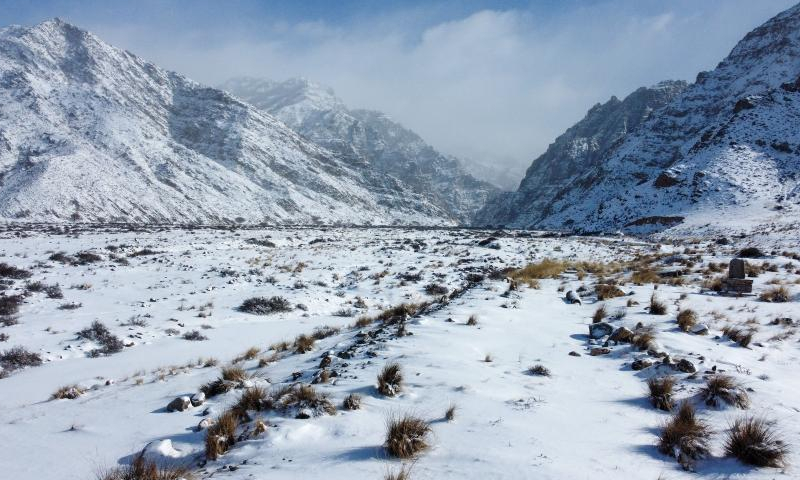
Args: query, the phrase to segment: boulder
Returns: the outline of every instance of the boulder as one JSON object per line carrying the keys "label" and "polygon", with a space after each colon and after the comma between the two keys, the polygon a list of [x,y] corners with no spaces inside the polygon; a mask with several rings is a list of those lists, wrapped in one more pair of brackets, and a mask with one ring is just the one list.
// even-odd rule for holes
{"label": "boulder", "polygon": [[682,359],[677,363],[676,368],[680,371],[686,373],[695,373],[696,369],[695,365],[690,361],[686,359]]}
{"label": "boulder", "polygon": [[194,407],[198,407],[205,403],[206,397],[206,396],[204,392],[198,392],[192,396],[190,400],[191,404]]}
{"label": "boulder", "polygon": [[609,324],[605,322],[600,322],[589,325],[589,334],[590,338],[595,339],[599,339],[612,334],[614,332],[614,328]]}
{"label": "boulder", "polygon": [[690,332],[697,335],[704,335],[708,334],[709,330],[709,328],[706,324],[700,323],[699,323],[690,328]]}
{"label": "boulder", "polygon": [[609,340],[620,343],[628,343],[632,341],[634,334],[631,330],[625,327],[619,327],[610,336]]}
{"label": "boulder", "polygon": [[612,351],[608,348],[602,347],[596,347],[591,349],[590,354],[592,356],[596,356],[608,354]]}
{"label": "boulder", "polygon": [[168,412],[183,411],[187,410],[191,404],[191,399],[187,396],[181,396],[183,397],[178,397],[171,401],[166,407]]}
{"label": "boulder", "polygon": [[651,366],[652,366],[652,362],[650,360],[644,359],[638,359],[631,363],[631,368],[636,371],[642,370]]}
{"label": "boulder", "polygon": [[577,293],[572,290],[571,290],[566,293],[565,297],[567,302],[571,304],[582,304],[582,301],[580,297]]}

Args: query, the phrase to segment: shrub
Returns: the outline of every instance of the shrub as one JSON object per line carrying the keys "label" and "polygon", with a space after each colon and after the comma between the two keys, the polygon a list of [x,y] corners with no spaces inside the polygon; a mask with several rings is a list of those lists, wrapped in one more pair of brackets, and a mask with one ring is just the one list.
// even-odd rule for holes
{"label": "shrub", "polygon": [[473,315],[470,315],[466,323],[466,325],[471,326],[477,326],[478,324],[478,318],[476,315],[472,314]]}
{"label": "shrub", "polygon": [[790,294],[788,289],[784,286],[770,288],[762,292],[759,297],[760,300],[770,302],[786,302],[790,301]]}
{"label": "shrub", "polygon": [[360,409],[361,405],[361,401],[362,399],[361,395],[355,393],[351,393],[344,399],[343,404],[343,408],[346,410],[356,410]]}
{"label": "shrub", "polygon": [[723,334],[731,340],[737,343],[742,347],[747,348],[751,342],[753,338],[755,332],[751,329],[743,329],[738,327],[732,326],[727,326],[723,328]]}
{"label": "shrub", "polygon": [[203,341],[209,339],[199,331],[197,330],[192,330],[194,331],[186,332],[182,335],[185,340],[194,341]]}
{"label": "shrub", "polygon": [[0,295],[0,316],[8,316],[15,315],[19,310],[19,305],[23,304],[24,297],[21,295]]}
{"label": "shrub", "polygon": [[307,418],[310,414],[315,416],[324,414],[333,415],[336,411],[335,405],[330,401],[326,395],[320,394],[310,385],[294,384],[294,385],[276,390],[272,395],[272,399],[275,406],[283,410],[295,409],[296,413],[296,418]]}
{"label": "shrub", "polygon": [[31,352],[20,346],[17,346],[3,352],[0,356],[0,365],[4,370],[9,372],[28,367],[40,366],[42,363],[41,355]]}
{"label": "shrub", "polygon": [[594,323],[598,323],[602,322],[603,319],[607,317],[608,313],[605,304],[601,304],[595,311],[592,318],[592,322]]}
{"label": "shrub", "polygon": [[143,454],[138,454],[130,465],[117,467],[106,471],[101,472],[96,476],[97,480],[190,480],[194,478],[186,468],[178,466],[160,466],[153,462],[145,459]]}
{"label": "shrub", "polygon": [[58,284],[53,284],[55,285],[50,285],[45,287],[44,291],[47,297],[51,299],[63,299],[63,292]]}
{"label": "shrub", "polygon": [[29,271],[21,268],[15,267],[6,263],[0,263],[0,278],[23,279],[31,277],[32,273]]}
{"label": "shrub", "polygon": [[268,407],[269,396],[267,391],[260,387],[251,387],[244,391],[238,401],[234,409],[243,416],[248,410],[255,411],[260,411]]}
{"label": "shrub", "polygon": [[254,297],[247,299],[240,305],[239,310],[246,313],[261,315],[265,315],[280,312],[287,312],[292,310],[290,302],[283,297],[275,296],[269,298],[261,297]]}
{"label": "shrub", "polygon": [[105,325],[98,321],[94,321],[89,327],[77,332],[77,337],[97,342],[101,344],[102,348],[89,351],[89,356],[96,357],[104,354],[107,355],[116,353],[122,350],[124,346],[122,340],[112,334]]}
{"label": "shrub", "polygon": [[720,406],[720,401],[741,408],[748,408],[750,401],[746,391],[737,383],[733,377],[720,374],[716,374],[707,379],[706,386],[701,389],[701,393],[707,405],[716,407]]}
{"label": "shrub", "polygon": [[239,425],[239,416],[236,412],[229,410],[218,417],[214,423],[207,430],[205,442],[205,452],[207,460],[215,460],[230,449],[236,442],[236,430]]}
{"label": "shrub", "polygon": [[386,396],[392,397],[399,393],[402,389],[403,376],[400,365],[394,361],[384,366],[377,378],[378,382],[378,391],[382,394]]}
{"label": "shrub", "polygon": [[683,309],[678,312],[677,318],[677,323],[680,329],[685,332],[689,332],[697,323],[698,319],[697,313],[690,309]]}
{"label": "shrub", "polygon": [[74,310],[79,308],[82,307],[82,303],[72,302],[67,302],[69,303],[61,304],[58,308],[61,310]]}
{"label": "shrub", "polygon": [[340,333],[340,329],[336,327],[324,326],[317,326],[313,331],[311,335],[315,340],[321,340]]}
{"label": "shrub", "polygon": [[425,286],[425,292],[429,295],[446,295],[448,292],[448,288],[440,284],[435,283],[431,283]]}
{"label": "shrub", "polygon": [[401,416],[391,416],[387,422],[386,447],[389,454],[398,458],[411,458],[424,450],[428,448],[427,437],[431,430],[429,424],[421,419],[408,414]]}
{"label": "shrub", "polygon": [[747,247],[740,251],[738,256],[744,258],[759,258],[764,256],[764,254],[759,248],[755,247]]}
{"label": "shrub", "polygon": [[90,252],[80,252],[75,255],[72,263],[76,265],[85,265],[103,260],[100,255]]}
{"label": "shrub", "polygon": [[532,366],[527,370],[529,374],[539,376],[543,376],[550,377],[551,373],[549,369],[541,364],[536,365]]}
{"label": "shrub", "polygon": [[649,392],[649,397],[653,406],[661,410],[668,411],[672,409],[674,403],[672,398],[673,388],[675,384],[675,379],[669,375],[664,377],[652,377],[647,380],[647,385]]}
{"label": "shrub", "polygon": [[743,463],[760,467],[781,467],[785,465],[788,452],[788,447],[779,437],[770,424],[765,419],[751,417],[737,419],[731,427],[725,443],[725,451],[728,456],[733,456]]}
{"label": "shrub", "polygon": [[711,431],[707,424],[697,419],[692,405],[688,402],[682,402],[678,411],[664,426],[659,436],[658,448],[661,453],[674,457],[685,470],[692,470],[695,462],[709,454],[709,439]]}
{"label": "shrub", "polygon": [[60,388],[50,396],[52,400],[61,399],[76,399],[85,393],[85,390],[80,387],[76,385],[71,385],[67,386],[64,386]]}

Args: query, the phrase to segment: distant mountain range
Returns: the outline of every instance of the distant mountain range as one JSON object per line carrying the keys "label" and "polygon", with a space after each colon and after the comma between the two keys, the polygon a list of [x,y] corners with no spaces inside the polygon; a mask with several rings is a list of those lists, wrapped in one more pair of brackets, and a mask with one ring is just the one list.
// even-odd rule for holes
{"label": "distant mountain range", "polygon": [[[0,217],[17,221],[104,221],[148,223],[283,223],[451,225],[461,222],[480,205],[489,188],[465,175],[456,178],[465,189],[444,189],[440,195],[428,197],[426,188],[405,183],[396,176],[365,164],[361,159],[343,154],[345,147],[331,151],[296,133],[275,117],[220,90],[205,87],[178,74],[164,70],[128,52],[111,47],[92,34],[57,19],[28,28],[13,26],[0,30]],[[398,170],[427,174],[447,166],[443,163],[414,166],[409,159]],[[376,129],[395,129],[394,125],[374,113],[364,112]],[[419,140],[414,146],[439,161]],[[479,191],[473,195],[463,191],[471,184]],[[410,131],[393,131],[413,139]]]}
{"label": "distant mountain range", "polygon": [[746,35],[713,71],[700,73],[695,83],[665,82],[651,88],[638,90],[622,101],[615,99],[592,108],[584,119],[559,137],[546,153],[533,162],[517,191],[495,197],[477,216],[476,224],[589,232],[623,230],[639,234],[668,230],[680,234],[722,231],[751,232],[800,227],[800,4],[783,12]]}
{"label": "distant mountain range", "polygon": [[370,169],[393,176],[408,186],[416,193],[443,210],[451,217],[465,224],[470,222],[475,212],[482,207],[488,196],[496,193],[497,188],[470,175],[458,160],[440,153],[422,140],[418,135],[392,120],[386,115],[377,111],[347,108],[332,90],[304,79],[291,79],[281,82],[249,78],[236,78],[221,84],[221,88],[276,117],[304,137],[336,153],[355,168]]}

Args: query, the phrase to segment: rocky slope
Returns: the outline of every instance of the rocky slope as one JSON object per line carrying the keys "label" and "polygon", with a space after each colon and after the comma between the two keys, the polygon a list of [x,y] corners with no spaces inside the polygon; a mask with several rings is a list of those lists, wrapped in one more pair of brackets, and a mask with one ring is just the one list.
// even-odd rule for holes
{"label": "rocky slope", "polygon": [[748,34],[713,71],[700,73],[696,81],[609,149],[593,168],[577,170],[565,186],[546,179],[544,188],[552,187],[558,191],[552,200],[532,215],[511,213],[510,225],[592,231],[622,229],[641,233],[668,230],[673,233],[722,232],[752,233],[767,229],[796,228],[800,219],[800,202],[798,180],[800,173],[800,38],[800,4],[778,15]]}
{"label": "rocky slope", "polygon": [[584,118],[558,137],[541,156],[536,159],[528,169],[517,190],[496,196],[477,215],[476,222],[488,224],[533,224],[547,215],[548,209],[562,189],[568,186],[576,175],[598,166],[610,149],[616,146],[622,138],[636,128],[656,110],[662,107],[687,87],[686,82],[667,81],[650,88],[640,88],[622,100],[614,96],[607,103],[593,105]]}
{"label": "rocky slope", "polygon": [[477,180],[467,172],[458,160],[439,153],[416,134],[378,111],[350,109],[329,89],[303,79],[292,79],[282,82],[248,78],[234,78],[223,84],[221,88],[277,117],[304,137],[338,154],[351,165],[363,171],[374,171],[391,175],[410,187],[413,191],[447,212],[450,217],[462,223],[470,222],[474,214],[497,189],[488,183]]}
{"label": "rocky slope", "polygon": [[11,26],[0,31],[0,217],[25,221],[108,221],[190,223],[265,223],[452,224],[450,216],[390,175],[354,167],[331,152],[301,137],[274,117],[219,90],[205,87],[106,44],[93,35],[57,19],[28,28]]}

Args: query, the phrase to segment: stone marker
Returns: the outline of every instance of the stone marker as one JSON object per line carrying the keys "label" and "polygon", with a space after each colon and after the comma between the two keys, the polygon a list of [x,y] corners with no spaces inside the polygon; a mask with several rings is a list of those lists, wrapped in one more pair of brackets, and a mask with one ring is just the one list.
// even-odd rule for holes
{"label": "stone marker", "polygon": [[730,261],[729,266],[729,271],[728,278],[737,279],[742,279],[746,278],[745,271],[745,261],[740,258],[735,258]]}

